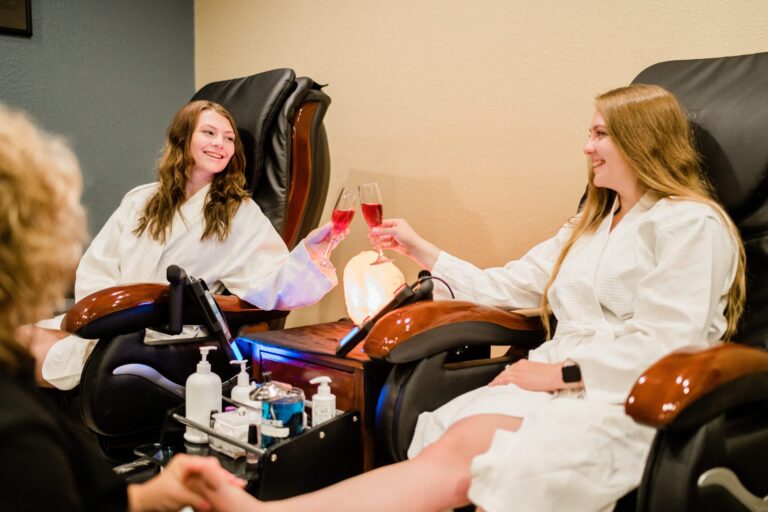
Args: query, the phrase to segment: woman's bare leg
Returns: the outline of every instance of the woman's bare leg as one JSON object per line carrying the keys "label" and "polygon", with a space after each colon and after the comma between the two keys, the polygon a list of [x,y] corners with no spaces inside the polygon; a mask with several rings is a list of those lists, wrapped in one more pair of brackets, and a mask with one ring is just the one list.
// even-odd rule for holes
{"label": "woman's bare leg", "polygon": [[499,429],[517,431],[523,420],[515,417],[488,414],[467,417],[452,425],[440,439],[424,449],[413,459],[379,468],[315,492],[280,501],[260,502],[250,499],[244,500],[237,504],[231,501],[224,503],[209,495],[213,505],[218,508],[247,510],[284,511],[322,511],[354,512],[365,510],[370,512],[399,510],[420,511],[440,511],[468,504],[467,494],[471,478],[470,465],[473,458],[489,449],[494,432]]}
{"label": "woman's bare leg", "polygon": [[55,387],[45,380],[42,375],[42,366],[46,356],[53,345],[65,337],[69,336],[69,333],[63,331],[43,328],[32,325],[26,325],[17,329],[16,333],[17,339],[21,344],[25,346],[35,359],[35,378],[39,387],[53,388]]}

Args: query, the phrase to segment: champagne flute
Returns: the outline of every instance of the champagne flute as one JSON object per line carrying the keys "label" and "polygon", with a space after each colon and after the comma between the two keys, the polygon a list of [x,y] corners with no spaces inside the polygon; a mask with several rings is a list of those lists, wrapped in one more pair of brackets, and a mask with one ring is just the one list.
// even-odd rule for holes
{"label": "champagne flute", "polygon": [[332,226],[331,239],[319,263],[325,267],[332,267],[329,257],[333,243],[339,235],[345,231],[351,222],[355,213],[356,199],[354,191],[346,188],[342,188],[336,201],[334,207],[332,214]]}
{"label": "champagne flute", "polygon": [[[381,195],[378,184],[374,182],[361,185],[359,185],[359,193],[362,213],[366,222],[371,229],[381,225],[383,216],[383,211]],[[370,264],[374,265],[392,261],[384,256],[382,248],[377,246],[378,256],[376,260]]]}

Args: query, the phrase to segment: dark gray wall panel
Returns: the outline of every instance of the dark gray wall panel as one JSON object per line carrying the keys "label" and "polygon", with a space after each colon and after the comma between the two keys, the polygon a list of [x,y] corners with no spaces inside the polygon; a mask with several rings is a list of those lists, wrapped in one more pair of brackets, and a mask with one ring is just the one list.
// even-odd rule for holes
{"label": "dark gray wall panel", "polygon": [[93,234],[98,230],[126,192],[134,186],[154,179],[154,167],[170,117],[194,92],[194,2],[190,0],[32,0],[33,38],[26,38],[0,34],[0,102],[25,110],[47,130],[59,133],[68,138],[79,157],[84,175],[84,202],[89,211],[89,223]]}

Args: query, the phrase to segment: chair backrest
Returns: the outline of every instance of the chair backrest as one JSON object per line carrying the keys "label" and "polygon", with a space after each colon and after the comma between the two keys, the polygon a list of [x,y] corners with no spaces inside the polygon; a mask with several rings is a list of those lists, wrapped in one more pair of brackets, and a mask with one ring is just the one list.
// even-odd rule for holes
{"label": "chair backrest", "polygon": [[216,102],[227,108],[236,121],[245,150],[247,186],[257,203],[287,244],[291,248],[313,228],[318,225],[327,194],[330,169],[327,140],[323,120],[331,100],[314,81],[305,77],[297,78],[292,69],[276,69],[246,77],[216,82],[206,85],[192,97],[193,101],[203,99]]}
{"label": "chair backrest", "polygon": [[726,209],[738,227],[744,240],[747,257],[747,306],[736,340],[746,344],[768,347],[768,52],[741,56],[663,62],[648,67],[635,78],[633,83],[657,84],[674,93],[687,111],[694,130],[704,169]]}
{"label": "chair backrest", "polygon": [[[291,69],[278,69],[247,77],[213,83],[202,88],[192,99],[205,99],[222,104],[233,115],[244,143],[248,190],[290,248],[318,224],[327,193],[330,170],[327,141],[322,122],[331,99],[309,78],[297,78]],[[148,346],[143,343],[143,328],[166,322],[168,301],[139,301],[137,307],[115,308],[113,299],[111,317],[93,317],[83,331],[101,337],[105,328],[111,338],[100,341],[86,363],[81,382],[81,411],[87,426],[100,436],[104,450],[114,455],[109,446],[121,446],[125,439],[135,447],[139,439],[148,442],[156,440],[157,431],[168,408],[183,401],[177,394],[155,385],[162,378],[181,385],[197,364],[199,343],[168,346]],[[209,358],[216,372],[226,380],[238,371],[219,350]],[[269,320],[274,316],[262,317],[266,312],[244,310],[238,307],[234,313],[236,322]],[[139,374],[119,370],[127,365],[141,366]]]}

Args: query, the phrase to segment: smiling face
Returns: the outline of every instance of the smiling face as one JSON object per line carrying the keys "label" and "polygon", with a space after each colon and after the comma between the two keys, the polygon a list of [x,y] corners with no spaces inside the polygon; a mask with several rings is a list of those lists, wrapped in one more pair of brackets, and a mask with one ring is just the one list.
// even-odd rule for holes
{"label": "smiling face", "polygon": [[590,159],[594,175],[593,184],[597,187],[610,189],[616,192],[621,196],[634,192],[638,186],[637,176],[628,164],[624,156],[611,138],[604,119],[600,112],[595,112],[589,131],[589,139],[583,150]]}
{"label": "smiling face", "polygon": [[235,132],[227,118],[212,110],[208,109],[201,111],[189,145],[189,151],[195,163],[192,173],[193,180],[199,180],[206,183],[210,183],[215,175],[226,168],[235,150]]}

